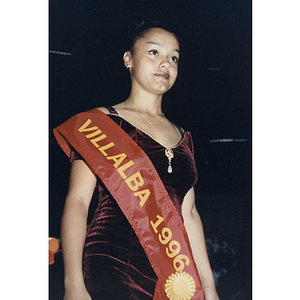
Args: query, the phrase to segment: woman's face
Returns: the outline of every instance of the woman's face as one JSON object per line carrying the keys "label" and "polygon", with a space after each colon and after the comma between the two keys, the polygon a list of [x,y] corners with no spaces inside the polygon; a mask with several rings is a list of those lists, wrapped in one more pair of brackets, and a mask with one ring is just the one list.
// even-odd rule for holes
{"label": "woman's face", "polygon": [[129,64],[131,73],[132,87],[135,88],[142,89],[153,94],[160,95],[168,91],[172,87],[176,80],[178,71],[179,49],[179,44],[175,35],[165,30],[158,28],[153,28],[146,32],[144,36],[138,39],[135,44],[133,54],[127,51],[124,55],[124,62]]}

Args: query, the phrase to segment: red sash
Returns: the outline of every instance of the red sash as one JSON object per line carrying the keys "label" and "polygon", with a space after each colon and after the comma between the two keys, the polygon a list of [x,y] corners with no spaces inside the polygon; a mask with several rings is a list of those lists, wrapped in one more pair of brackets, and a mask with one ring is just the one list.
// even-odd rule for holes
{"label": "red sash", "polygon": [[131,225],[139,239],[158,278],[153,299],[160,300],[166,299],[177,300],[199,299],[204,300],[203,288],[193,259],[188,237],[181,218],[178,213],[151,161],[139,146],[112,120],[98,109],[94,109],[87,112],[76,115],[59,126],[54,130],[54,134],[61,147],[70,158],[71,146],[83,157],[90,168],[98,175],[114,198]]}

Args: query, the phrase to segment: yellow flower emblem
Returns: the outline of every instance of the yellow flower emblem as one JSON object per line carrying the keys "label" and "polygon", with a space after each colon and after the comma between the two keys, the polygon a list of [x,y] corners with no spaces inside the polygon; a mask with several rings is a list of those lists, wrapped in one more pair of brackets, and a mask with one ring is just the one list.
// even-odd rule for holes
{"label": "yellow flower emblem", "polygon": [[192,298],[195,292],[196,288],[195,282],[192,276],[185,272],[175,272],[177,273],[173,274],[166,280],[165,289],[167,296],[170,300],[188,300]]}

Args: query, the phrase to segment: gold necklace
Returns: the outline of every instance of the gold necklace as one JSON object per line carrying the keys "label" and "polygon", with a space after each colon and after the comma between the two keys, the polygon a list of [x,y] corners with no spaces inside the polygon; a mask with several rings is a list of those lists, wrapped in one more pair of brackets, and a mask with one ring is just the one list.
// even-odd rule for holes
{"label": "gold necklace", "polygon": [[[174,156],[174,153],[172,149],[170,148],[166,148],[165,151],[165,155],[168,159],[168,166],[167,171],[168,173],[172,173],[173,171],[171,164],[171,161]],[[134,106],[132,105],[126,100],[126,101],[137,113],[141,114],[144,119],[154,128],[159,125],[160,125],[160,123],[156,125],[151,122],[146,118],[145,118],[143,114],[136,110]],[[165,116],[162,112],[163,117],[165,117]]]}
{"label": "gold necklace", "polygon": [[[135,107],[126,100],[126,101],[129,105],[130,106],[145,119],[153,128],[157,128],[155,127],[158,126],[162,123],[154,124],[145,117],[141,112],[137,111]],[[162,112],[162,116],[165,117],[165,116]]]}

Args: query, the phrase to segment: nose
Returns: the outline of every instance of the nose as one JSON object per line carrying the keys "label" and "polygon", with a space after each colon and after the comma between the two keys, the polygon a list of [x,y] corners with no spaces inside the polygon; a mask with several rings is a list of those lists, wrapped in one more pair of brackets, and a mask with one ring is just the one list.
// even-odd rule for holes
{"label": "nose", "polygon": [[168,69],[170,66],[170,64],[168,58],[165,58],[161,61],[160,66],[162,68]]}

